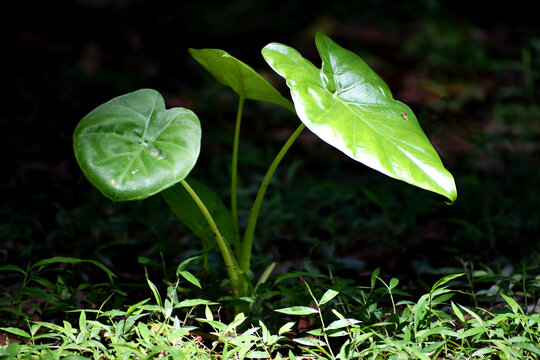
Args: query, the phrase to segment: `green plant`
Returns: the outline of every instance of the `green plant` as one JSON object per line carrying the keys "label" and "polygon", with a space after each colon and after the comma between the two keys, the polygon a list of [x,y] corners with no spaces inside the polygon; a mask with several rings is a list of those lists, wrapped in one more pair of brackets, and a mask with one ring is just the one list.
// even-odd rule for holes
{"label": "green plant", "polygon": [[[227,267],[233,298],[248,300],[253,287],[250,270],[251,256],[257,220],[267,187],[278,165],[305,127],[350,157],[389,176],[445,196],[453,203],[457,195],[453,177],[443,166],[438,155],[421,129],[415,116],[408,106],[393,99],[389,88],[368,66],[360,57],[338,45],[325,35],[317,33],[316,44],[323,62],[322,68],[318,69],[293,49],[282,44],[270,43],[261,52],[269,65],[287,81],[294,105],[250,67],[223,51],[214,49],[190,50],[191,55],[221,83],[231,87],[239,96],[231,170],[231,207],[230,212],[218,196],[204,185],[188,176],[195,165],[200,151],[201,128],[198,117],[190,110],[182,108],[165,109],[164,100],[156,90],[143,89],[115,98],[93,110],[81,120],[74,132],[73,139],[75,156],[84,174],[92,184],[113,201],[141,200],[160,192],[177,217],[202,239],[204,249],[217,246]],[[289,138],[270,166],[260,186],[242,236],[238,224],[237,193],[237,167],[241,121],[244,104],[247,99],[270,102],[296,113],[302,122]],[[236,312],[250,312],[245,302],[236,308]],[[269,272],[265,272],[259,283],[264,282]]]}
{"label": "green plant", "polygon": [[[221,304],[198,298],[186,297],[181,284],[192,280],[180,273],[162,296],[147,277],[148,286],[153,296],[125,306],[106,309],[109,298],[97,308],[75,309],[70,312],[73,316],[58,323],[28,320],[23,327],[0,326],[0,335],[8,339],[0,350],[0,359],[25,359],[32,358],[55,359],[153,359],[157,358],[238,359],[364,359],[368,358],[457,359],[465,358],[486,359],[537,359],[540,354],[537,344],[540,340],[540,313],[528,313],[515,297],[502,291],[496,297],[499,303],[493,308],[466,307],[455,302],[453,295],[463,294],[458,280],[462,274],[452,274],[442,277],[415,301],[406,293],[398,290],[399,280],[393,277],[388,284],[382,279],[379,268],[372,271],[370,286],[357,286],[353,280],[330,277],[319,273],[301,272],[283,274],[268,286],[267,294],[277,300],[254,323],[246,325],[248,319],[242,312],[229,321],[221,318]],[[533,297],[538,290],[537,281],[524,284],[523,292]],[[57,258],[55,262],[67,260],[76,265],[81,260]],[[187,259],[178,268],[182,273],[191,259]],[[499,281],[493,277],[488,283],[495,285]]]}
{"label": "green plant", "polygon": [[[76,308],[87,302],[91,303],[101,294],[114,292],[114,279],[116,275],[102,263],[92,260],[64,257],[52,257],[54,258],[43,259],[31,265],[24,269],[15,265],[0,266],[0,279],[2,283],[0,295],[0,316],[5,324],[18,324],[26,322],[30,319],[40,318],[46,316],[54,316],[62,312]],[[77,281],[79,270],[85,265],[93,265],[91,270],[98,270],[106,275],[108,282],[91,285]],[[55,274],[53,270],[61,270],[60,274]],[[87,295],[83,299],[82,291]]]}

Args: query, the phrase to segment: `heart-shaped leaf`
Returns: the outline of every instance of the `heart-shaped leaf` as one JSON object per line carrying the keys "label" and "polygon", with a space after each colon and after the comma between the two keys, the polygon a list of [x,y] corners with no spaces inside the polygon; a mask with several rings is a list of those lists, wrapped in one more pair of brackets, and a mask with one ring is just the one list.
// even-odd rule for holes
{"label": "heart-shaped leaf", "polygon": [[166,110],[163,98],[156,90],[142,89],[115,98],[93,110],[81,120],[74,132],[73,141],[75,156],[85,176],[95,186],[106,196],[114,201],[136,200],[143,199],[171,186],[184,179],[194,166],[200,152],[201,132],[200,123],[196,115],[188,109],[176,108]]}
{"label": "heart-shaped leaf", "polygon": [[[197,205],[191,196],[180,183],[163,191],[162,195],[167,203],[178,219],[184,223],[189,228],[199,237],[207,241],[207,244],[217,249],[215,237],[206,219]],[[239,240],[239,235],[229,211],[217,195],[203,184],[190,177],[185,180],[205,205],[217,226],[222,236],[226,239],[229,244],[237,244]]]}
{"label": "heart-shaped leaf", "polygon": [[320,32],[316,37],[316,45],[323,62],[322,68],[318,69],[291,47],[276,43],[268,44],[262,52],[265,59],[273,69],[287,80],[298,116],[308,128],[326,142],[340,150],[350,157],[389,176],[448,197],[452,202],[456,199],[457,193],[453,177],[444,167],[437,153],[423,132],[414,114],[408,106],[394,99],[388,87],[369,67],[359,56],[341,47]]}
{"label": "heart-shaped leaf", "polygon": [[222,84],[231,87],[241,98],[270,102],[285,108],[293,112],[295,111],[292,103],[281,95],[272,85],[248,65],[239,60],[222,50],[216,49],[194,49],[190,48],[189,51],[193,58],[197,61],[208,71]]}

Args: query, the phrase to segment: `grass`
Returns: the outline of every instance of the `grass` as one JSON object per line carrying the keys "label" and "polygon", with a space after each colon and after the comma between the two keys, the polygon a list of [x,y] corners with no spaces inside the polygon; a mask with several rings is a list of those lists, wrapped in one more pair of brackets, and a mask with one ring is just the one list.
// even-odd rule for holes
{"label": "grass", "polygon": [[[463,262],[464,272],[443,276],[424,294],[416,299],[401,289],[397,278],[384,279],[377,268],[371,273],[364,284],[358,285],[355,281],[306,270],[286,273],[259,287],[253,299],[245,299],[253,305],[254,315],[249,320],[241,314],[226,321],[228,310],[234,305],[226,298],[214,301],[189,296],[200,283],[187,268],[194,258],[181,265],[178,277],[172,283],[165,280],[156,285],[147,277],[147,298],[133,304],[123,297],[122,286],[114,285],[114,274],[101,263],[69,258],[53,258],[38,262],[27,269],[5,266],[0,269],[3,280],[10,279],[21,287],[3,288],[1,334],[5,343],[0,359],[152,359],[156,358],[245,359],[402,359],[534,359],[540,356],[540,314],[538,306],[540,291],[540,278],[529,275],[538,269],[524,267],[513,272],[498,273],[493,269],[474,270],[471,263]],[[73,273],[57,266],[67,266],[71,269],[89,266],[107,274],[110,282],[97,284],[73,282]],[[57,278],[56,284],[47,279],[52,276]]]}

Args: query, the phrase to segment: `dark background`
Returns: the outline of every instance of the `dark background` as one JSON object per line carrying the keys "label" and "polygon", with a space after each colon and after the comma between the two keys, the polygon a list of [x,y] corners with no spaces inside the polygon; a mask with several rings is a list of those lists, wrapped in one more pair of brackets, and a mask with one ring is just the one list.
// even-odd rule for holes
{"label": "dark background", "polygon": [[[316,265],[334,265],[351,277],[378,266],[394,277],[416,279],[441,268],[459,266],[458,258],[472,261],[476,266],[517,267],[521,262],[535,266],[539,259],[539,134],[540,28],[531,10],[520,2],[506,3],[504,8],[473,6],[464,1],[330,1],[326,2],[216,1],[61,0],[45,2],[20,2],[6,16],[15,21],[4,34],[0,76],[2,94],[0,160],[2,165],[0,229],[0,264],[25,265],[50,256],[70,256],[100,260],[126,279],[142,280],[143,269],[136,263],[139,255],[160,262],[160,251],[171,268],[190,253],[200,250],[198,242],[174,219],[158,196],[138,203],[112,204],[85,181],[74,159],[70,137],[77,123],[90,110],[113,97],[147,86],[163,93],[168,106],[187,106],[199,115],[203,128],[203,149],[195,174],[227,198],[228,166],[236,99],[230,90],[216,83],[187,53],[188,47],[223,49],[262,72],[286,95],[284,83],[265,65],[259,50],[273,40],[292,46],[320,66],[313,39],[317,31],[324,32],[341,45],[361,55],[390,86],[396,99],[409,103],[458,185],[458,201],[450,207],[435,195],[392,180],[346,158],[307,133],[302,136],[278,172],[262,214],[257,251],[265,256],[257,257],[255,269],[271,260],[280,262],[282,271],[306,265],[308,257]],[[265,166],[299,122],[275,107],[249,102],[246,108],[241,153],[248,155],[240,163],[243,199],[241,215],[245,216]]]}

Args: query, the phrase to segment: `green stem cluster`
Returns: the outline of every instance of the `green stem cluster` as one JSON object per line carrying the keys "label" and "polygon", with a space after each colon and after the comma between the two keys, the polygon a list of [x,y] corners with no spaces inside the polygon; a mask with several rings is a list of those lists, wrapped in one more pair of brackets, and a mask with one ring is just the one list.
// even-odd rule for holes
{"label": "green stem cluster", "polygon": [[[310,130],[322,139],[356,160],[389,176],[440,194],[452,201],[456,199],[457,193],[452,175],[445,169],[433,147],[419,126],[418,121],[409,107],[393,98],[389,88],[360,57],[341,47],[323,34],[317,33],[315,40],[323,65],[319,70],[292,47],[273,42],[263,48],[262,55],[270,67],[285,79],[296,104],[303,110],[302,122],[311,123]],[[274,173],[284,156],[305,127],[302,123],[284,145],[271,164],[260,186],[249,215],[244,234],[240,236],[237,201],[239,140],[242,114],[245,100],[249,99],[270,102],[295,112],[295,105],[250,67],[220,49],[190,49],[191,55],[221,83],[232,88],[239,96],[234,139],[231,170],[231,221],[235,230],[235,239],[228,243],[225,238],[220,241],[230,246],[219,245],[228,270],[235,297],[247,296],[252,284],[250,278],[250,263],[257,221],[265,194]]]}
{"label": "green stem cluster", "polygon": [[[259,187],[257,194],[250,212],[243,238],[238,244],[233,244],[234,252],[226,239],[222,236],[209,211],[193,189],[188,184],[184,179],[181,183],[196,203],[203,214],[211,229],[216,240],[221,254],[226,265],[231,285],[233,297],[236,299],[241,297],[250,295],[250,290],[253,285],[249,277],[250,271],[251,256],[258,217],[264,198],[266,191],[273,176],[278,166],[292,145],[304,129],[305,125],[302,122],[283,146],[274,159],[271,164]],[[245,98],[240,96],[238,107],[233,147],[231,171],[231,214],[236,227],[238,230],[238,214],[237,195],[238,179],[237,174],[238,162],[239,142],[241,119]]]}

